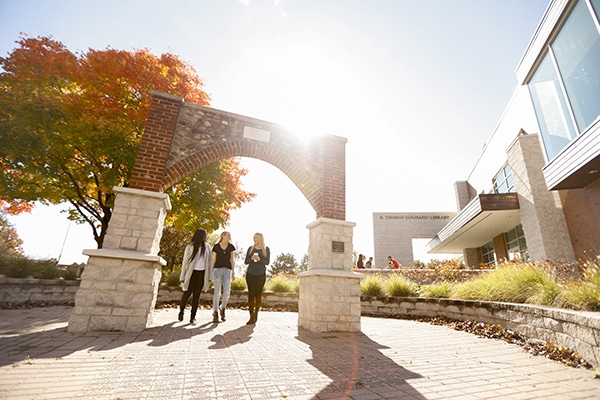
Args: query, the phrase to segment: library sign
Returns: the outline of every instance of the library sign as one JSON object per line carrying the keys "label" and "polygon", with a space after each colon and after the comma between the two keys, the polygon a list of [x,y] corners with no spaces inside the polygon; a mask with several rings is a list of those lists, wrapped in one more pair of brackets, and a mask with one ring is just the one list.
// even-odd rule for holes
{"label": "library sign", "polygon": [[385,220],[449,220],[451,217],[447,215],[420,215],[416,214],[412,215],[408,215],[380,215],[379,218]]}

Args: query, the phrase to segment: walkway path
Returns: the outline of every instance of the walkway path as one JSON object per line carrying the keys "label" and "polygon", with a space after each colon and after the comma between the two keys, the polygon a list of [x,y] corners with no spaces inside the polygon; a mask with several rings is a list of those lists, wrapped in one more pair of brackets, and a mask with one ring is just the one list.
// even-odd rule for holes
{"label": "walkway path", "polygon": [[0,310],[0,399],[11,399],[353,399],[600,399],[600,379],[594,379],[590,370],[574,369],[538,356],[530,356],[520,347],[439,326],[405,320],[362,318],[363,333],[334,333],[318,334],[297,329],[297,313],[283,312],[260,312],[257,326],[246,326],[247,311],[229,309],[226,323],[211,324],[211,310],[201,309],[196,327],[177,320],[177,309],[159,309],[155,311],[153,325],[142,333],[68,333],[65,328],[72,308],[56,306],[23,310]]}

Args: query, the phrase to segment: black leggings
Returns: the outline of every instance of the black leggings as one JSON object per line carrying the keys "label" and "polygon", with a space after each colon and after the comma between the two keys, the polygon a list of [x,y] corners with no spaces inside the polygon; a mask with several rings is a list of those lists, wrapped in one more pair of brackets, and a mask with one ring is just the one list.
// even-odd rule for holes
{"label": "black leggings", "polygon": [[258,275],[253,275],[246,273],[246,281],[248,289],[248,304],[250,311],[258,311],[261,305],[262,294],[263,290],[266,280],[266,274]]}
{"label": "black leggings", "polygon": [[203,269],[202,271],[194,270],[192,273],[189,285],[187,290],[183,293],[182,298],[180,304],[180,311],[183,312],[190,296],[193,292],[192,300],[191,313],[191,319],[195,318],[197,310],[199,303],[200,294],[204,284],[204,278],[205,272]]}

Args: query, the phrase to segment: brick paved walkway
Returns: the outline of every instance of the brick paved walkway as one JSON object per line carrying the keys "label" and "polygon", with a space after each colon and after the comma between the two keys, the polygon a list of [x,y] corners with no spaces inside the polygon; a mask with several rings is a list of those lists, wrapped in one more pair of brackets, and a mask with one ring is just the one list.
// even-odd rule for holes
{"label": "brick paved walkway", "polygon": [[227,322],[211,324],[211,310],[200,310],[196,327],[177,320],[177,309],[155,310],[153,326],[141,333],[70,333],[65,331],[71,307],[49,307],[23,310],[0,310],[0,399],[338,399],[600,399],[600,379],[593,379],[593,371],[570,368],[541,357],[530,356],[520,347],[439,326],[404,320],[362,318],[363,333],[334,333],[318,334],[297,329],[297,313],[281,312],[260,312],[257,326],[246,326],[247,311],[229,309]]}

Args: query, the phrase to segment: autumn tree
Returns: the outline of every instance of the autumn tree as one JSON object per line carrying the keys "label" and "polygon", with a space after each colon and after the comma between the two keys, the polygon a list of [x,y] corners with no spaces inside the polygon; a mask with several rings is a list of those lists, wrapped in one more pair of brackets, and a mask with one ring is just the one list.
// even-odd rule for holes
{"label": "autumn tree", "polygon": [[23,251],[22,247],[23,242],[19,237],[17,232],[7,219],[6,212],[0,209],[0,256],[23,256]]}
{"label": "autumn tree", "polygon": [[[48,37],[31,38],[24,36],[17,41],[19,47],[0,60],[0,200],[21,202],[68,203],[72,206],[69,219],[90,225],[95,240],[101,248],[112,213],[115,195],[112,187],[128,185],[151,102],[151,92],[156,90],[182,96],[186,101],[209,106],[209,97],[203,90],[203,83],[191,66],[169,52],[156,57],[147,50],[126,51],[110,49],[73,53],[61,43]],[[229,209],[238,207],[254,196],[239,187],[240,177],[247,173],[233,160],[227,160],[199,171],[177,184],[170,193],[178,206],[170,215],[170,224],[190,230],[190,224],[179,219],[193,217],[193,221],[207,221],[207,226],[216,227],[226,222]],[[203,208],[186,209],[190,206],[214,206],[218,212],[212,214]],[[222,190],[230,191],[225,197]]]}

